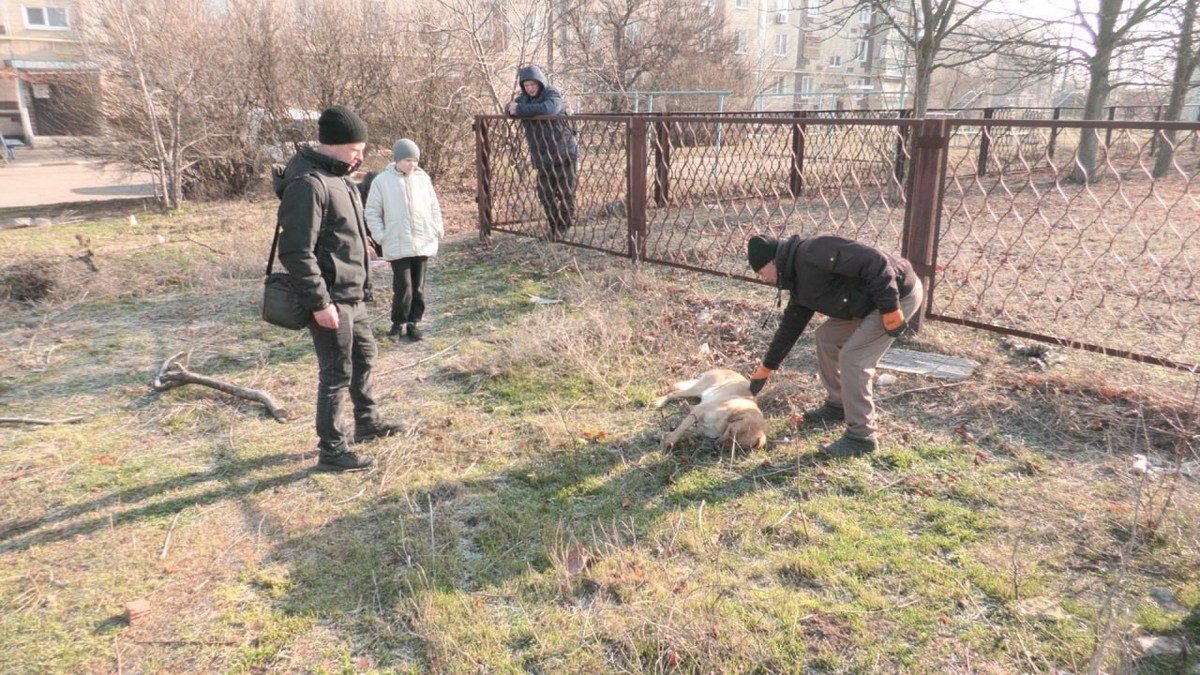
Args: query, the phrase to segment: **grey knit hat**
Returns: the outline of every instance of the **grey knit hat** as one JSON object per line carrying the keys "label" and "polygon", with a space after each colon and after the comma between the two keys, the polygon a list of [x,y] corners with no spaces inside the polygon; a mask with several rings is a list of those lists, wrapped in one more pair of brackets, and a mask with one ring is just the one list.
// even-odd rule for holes
{"label": "grey knit hat", "polygon": [[341,145],[359,143],[364,143],[368,141],[368,131],[366,123],[349,109],[344,106],[338,105],[329,108],[322,112],[318,120],[318,139],[321,144],[328,145]]}
{"label": "grey knit hat", "polygon": [[393,144],[393,157],[394,161],[398,161],[411,158],[416,159],[420,159],[420,150],[417,144],[410,139],[402,138]]}

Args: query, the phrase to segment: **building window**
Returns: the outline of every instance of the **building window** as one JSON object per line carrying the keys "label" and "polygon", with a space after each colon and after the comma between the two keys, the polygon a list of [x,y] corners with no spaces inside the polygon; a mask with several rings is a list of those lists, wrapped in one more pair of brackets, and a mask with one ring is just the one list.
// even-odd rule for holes
{"label": "building window", "polygon": [[776,78],[775,82],[774,91],[777,94],[784,94],[785,78],[781,76]]}
{"label": "building window", "polygon": [[860,9],[859,16],[859,23],[866,25],[871,23],[872,13],[872,8],[869,6],[864,6]]}
{"label": "building window", "polygon": [[829,65],[834,66],[840,66],[842,61],[841,56],[839,55],[832,55],[829,59]]}
{"label": "building window", "polygon": [[68,9],[60,7],[24,7],[25,27],[34,29],[69,30]]}
{"label": "building window", "polygon": [[749,7],[749,0],[735,0],[735,9],[743,10],[747,10]]}
{"label": "building window", "polygon": [[788,36],[785,34],[776,35],[775,46],[775,56],[786,56],[788,53]]}
{"label": "building window", "polygon": [[810,76],[802,76],[800,82],[800,92],[806,94],[812,93],[814,88],[814,78]]}
{"label": "building window", "polygon": [[522,35],[524,39],[530,42],[536,42],[542,39],[544,26],[541,15],[530,14],[525,16],[522,25]]}
{"label": "building window", "polygon": [[626,40],[628,44],[637,46],[640,43],[642,35],[642,29],[640,21],[633,21],[627,25],[625,30]]}
{"label": "building window", "polygon": [[858,41],[856,45],[856,52],[855,57],[858,61],[863,62],[867,61],[868,49],[868,41],[864,39]]}
{"label": "building window", "polygon": [[741,29],[736,32],[735,37],[735,53],[744,54],[748,52],[749,31],[745,29]]}
{"label": "building window", "polygon": [[821,16],[821,5],[826,0],[806,0],[807,6],[807,15],[810,17],[816,18]]}

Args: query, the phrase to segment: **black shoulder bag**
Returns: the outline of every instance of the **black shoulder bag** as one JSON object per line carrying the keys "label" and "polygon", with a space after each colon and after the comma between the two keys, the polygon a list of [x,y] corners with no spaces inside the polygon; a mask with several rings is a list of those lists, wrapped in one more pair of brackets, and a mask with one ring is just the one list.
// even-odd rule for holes
{"label": "black shoulder bag", "polygon": [[262,306],[262,319],[273,325],[291,330],[298,330],[306,327],[312,318],[312,313],[301,303],[301,295],[294,287],[293,277],[287,272],[272,272],[275,260],[282,223],[278,221],[266,268]]}

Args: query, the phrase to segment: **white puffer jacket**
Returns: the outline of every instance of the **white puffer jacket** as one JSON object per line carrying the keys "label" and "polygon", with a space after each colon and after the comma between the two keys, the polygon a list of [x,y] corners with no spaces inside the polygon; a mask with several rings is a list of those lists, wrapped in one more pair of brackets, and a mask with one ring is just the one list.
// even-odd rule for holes
{"label": "white puffer jacket", "polygon": [[365,211],[365,218],[372,236],[382,246],[383,259],[390,260],[419,256],[434,256],[438,253],[439,240],[445,235],[440,206],[430,178],[420,167],[407,176],[397,171],[394,162],[377,175],[371,184]]}

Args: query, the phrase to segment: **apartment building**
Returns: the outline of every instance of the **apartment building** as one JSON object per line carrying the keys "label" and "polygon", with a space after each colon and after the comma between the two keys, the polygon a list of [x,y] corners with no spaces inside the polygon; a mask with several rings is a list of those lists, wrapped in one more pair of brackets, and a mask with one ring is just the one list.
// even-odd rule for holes
{"label": "apartment building", "polygon": [[[0,0],[0,133],[7,138],[17,138],[32,146],[37,136],[62,135],[86,135],[94,132],[98,117],[99,104],[80,107],[77,99],[97,90],[98,70],[84,61],[77,27],[81,10],[82,0]],[[97,115],[79,114],[81,109],[97,110]]]}
{"label": "apartment building", "polygon": [[764,110],[900,107],[904,104],[906,51],[903,44],[881,28],[870,8],[858,8],[851,0],[715,0],[723,3],[721,8],[734,38],[734,49],[747,57],[756,76],[756,108]]}

